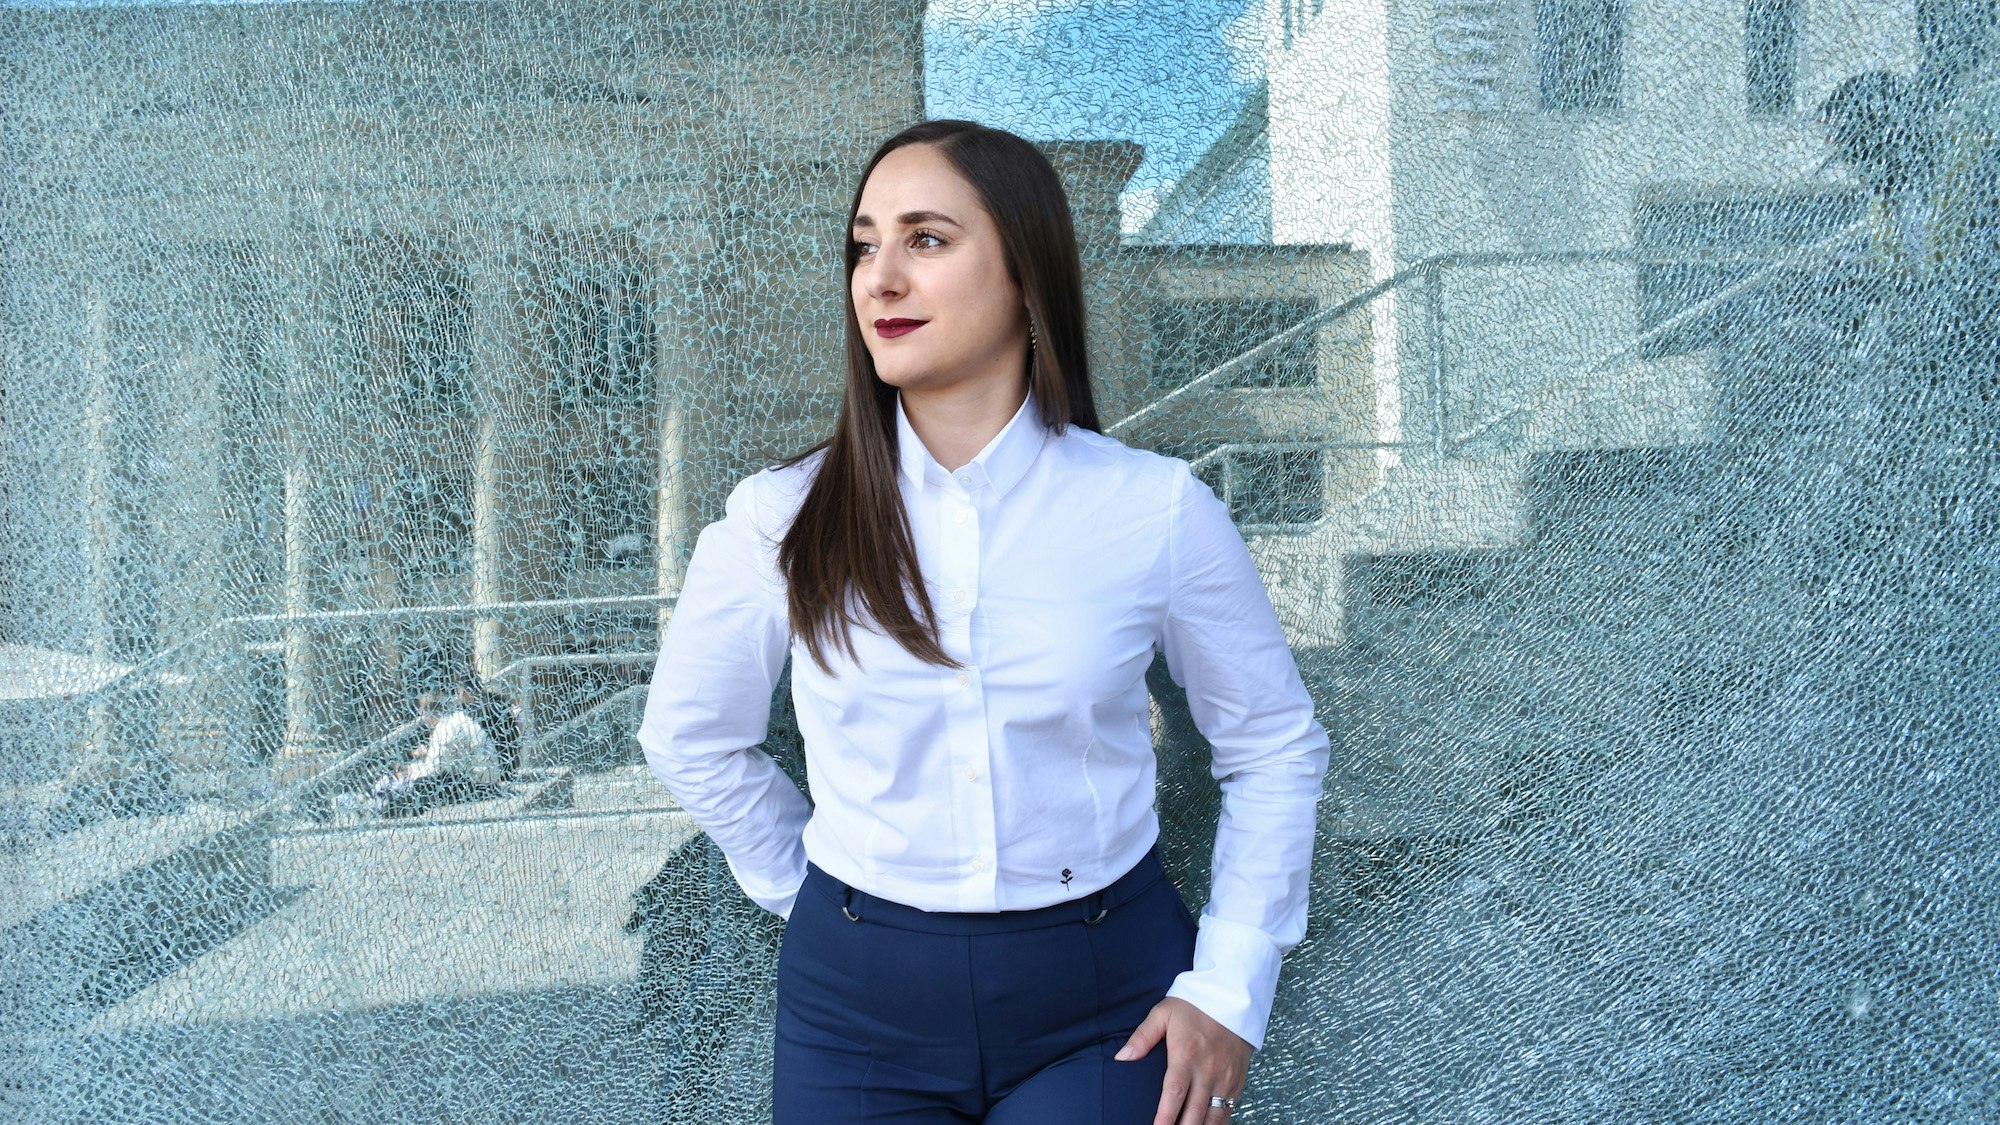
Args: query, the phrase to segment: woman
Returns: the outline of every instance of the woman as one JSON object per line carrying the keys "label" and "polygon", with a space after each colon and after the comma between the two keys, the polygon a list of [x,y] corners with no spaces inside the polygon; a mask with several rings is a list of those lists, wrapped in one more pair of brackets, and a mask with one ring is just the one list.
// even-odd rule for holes
{"label": "woman", "polygon": [[[1056,173],[1035,147],[1007,132],[948,120],[921,123],[886,141],[869,162],[850,210],[846,393],[830,440],[734,486],[722,519],[702,530],[660,655],[639,738],[653,770],[718,844],[747,894],[788,921],[779,959],[773,1114],[778,1122],[922,1121],[1219,1123],[1229,1119],[1269,1014],[1281,955],[1302,938],[1315,805],[1328,748],[1269,601],[1225,507],[1182,461],[1127,447],[1099,433],[1086,359],[1081,272],[1069,209]],[[1210,900],[1198,928],[1159,864],[1145,670],[1161,650],[1213,751],[1224,794]],[[789,653],[813,807],[755,745],[766,737],[769,695]]]}

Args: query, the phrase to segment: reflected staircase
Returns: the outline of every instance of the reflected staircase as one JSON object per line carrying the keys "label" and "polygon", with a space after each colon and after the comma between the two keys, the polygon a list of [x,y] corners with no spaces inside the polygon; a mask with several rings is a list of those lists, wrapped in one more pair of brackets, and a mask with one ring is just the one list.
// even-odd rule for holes
{"label": "reflected staircase", "polygon": [[[1548,559],[1550,546],[1567,537],[1589,540],[1594,520],[1609,528],[1675,518],[1687,478],[1716,439],[1724,390],[1714,347],[1678,351],[1650,346],[1777,281],[1842,257],[1859,227],[1782,254],[1642,331],[1634,331],[1540,381],[1446,364],[1433,317],[1403,367],[1428,369],[1418,394],[1405,394],[1415,436],[1376,441],[1221,441],[1182,453],[1233,511],[1280,619],[1334,751],[1320,817],[1321,867],[1351,873],[1390,856],[1431,850],[1428,843],[1490,833],[1522,809],[1520,770],[1509,749],[1525,723],[1516,682],[1493,682],[1524,627],[1559,631],[1564,623],[1536,618],[1536,603],[1585,604],[1610,596],[1576,584],[1607,580],[1600,567]],[[1162,661],[1149,674],[1163,789],[1175,797],[1161,802],[1165,859],[1192,902],[1205,896],[1219,797],[1207,773],[1208,751]],[[1630,262],[1630,254],[1448,256],[1419,264],[1274,337],[1106,428],[1132,444],[1171,444],[1173,399],[1197,418],[1199,396],[1293,336],[1342,316],[1362,316],[1404,290],[1432,296],[1417,310],[1434,309],[1437,273],[1471,261],[1475,266]],[[1359,493],[1308,497],[1304,503],[1244,503],[1261,488],[1284,487],[1245,470],[1271,453],[1301,449],[1374,456],[1377,472]],[[1452,407],[1499,399],[1458,423]],[[1472,386],[1488,374],[1503,394]]]}

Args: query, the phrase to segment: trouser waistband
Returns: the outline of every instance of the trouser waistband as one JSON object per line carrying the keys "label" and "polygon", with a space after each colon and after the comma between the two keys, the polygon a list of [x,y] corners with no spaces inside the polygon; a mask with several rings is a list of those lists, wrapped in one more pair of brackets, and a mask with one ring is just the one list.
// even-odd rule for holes
{"label": "trouser waistband", "polygon": [[981,913],[927,911],[873,895],[846,884],[809,861],[803,890],[820,894],[841,908],[851,921],[874,923],[912,931],[958,935],[969,935],[1021,931],[1082,921],[1093,925],[1103,920],[1106,914],[1166,876],[1155,844],[1129,871],[1107,886],[1077,899],[1035,909]]}

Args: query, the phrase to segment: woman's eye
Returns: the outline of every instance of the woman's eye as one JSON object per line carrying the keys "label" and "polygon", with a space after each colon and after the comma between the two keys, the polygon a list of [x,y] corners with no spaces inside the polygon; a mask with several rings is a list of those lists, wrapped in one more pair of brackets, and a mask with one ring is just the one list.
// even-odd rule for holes
{"label": "woman's eye", "polygon": [[[917,231],[910,236],[913,245],[917,245],[921,248],[932,248],[943,245],[945,240],[941,236],[929,231]],[[849,240],[849,254],[857,258],[868,256],[875,248],[873,244],[857,240]]]}

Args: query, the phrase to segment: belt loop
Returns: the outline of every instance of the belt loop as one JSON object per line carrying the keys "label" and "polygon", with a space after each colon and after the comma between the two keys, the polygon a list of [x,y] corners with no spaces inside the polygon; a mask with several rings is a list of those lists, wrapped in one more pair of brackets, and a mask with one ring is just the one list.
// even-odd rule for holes
{"label": "belt loop", "polygon": [[1094,926],[1100,923],[1108,912],[1108,908],[1104,906],[1105,891],[1101,889],[1088,896],[1085,901],[1085,916],[1084,921],[1086,925]]}
{"label": "belt loop", "polygon": [[857,922],[861,920],[860,916],[853,912],[851,908],[854,892],[853,888],[842,882],[843,898],[842,909],[843,913],[850,922]]}

